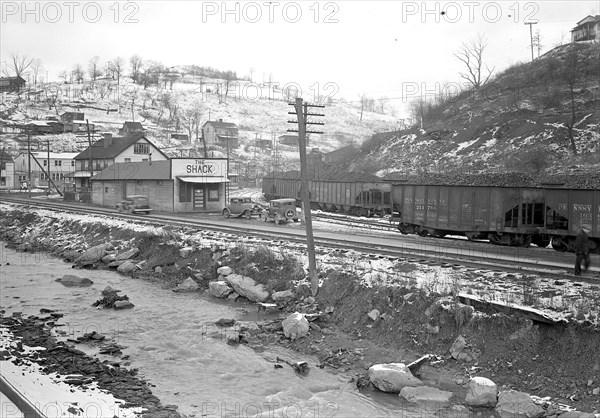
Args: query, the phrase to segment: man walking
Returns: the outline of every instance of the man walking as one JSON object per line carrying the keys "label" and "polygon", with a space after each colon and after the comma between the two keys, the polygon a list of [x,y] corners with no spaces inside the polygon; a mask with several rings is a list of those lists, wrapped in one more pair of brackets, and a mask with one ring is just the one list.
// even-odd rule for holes
{"label": "man walking", "polygon": [[591,262],[590,260],[589,247],[589,239],[587,233],[591,231],[587,226],[583,226],[580,231],[576,238],[575,245],[576,258],[575,265],[575,269],[574,274],[577,276],[581,275],[582,271],[581,264],[583,261],[584,272],[587,272]]}

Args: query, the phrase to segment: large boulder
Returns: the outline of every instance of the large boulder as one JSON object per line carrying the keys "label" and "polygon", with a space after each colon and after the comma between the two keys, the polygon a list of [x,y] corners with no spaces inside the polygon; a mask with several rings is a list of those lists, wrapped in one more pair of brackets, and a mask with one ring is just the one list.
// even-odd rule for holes
{"label": "large boulder", "polygon": [[371,366],[368,371],[368,375],[371,383],[381,391],[392,393],[399,393],[403,388],[408,386],[411,387],[422,386],[423,384],[420,380],[413,376],[409,369],[402,363],[390,363],[386,364],[379,364]]}
{"label": "large boulder", "polygon": [[227,266],[222,266],[217,269],[217,274],[224,276],[229,276],[229,275],[233,274],[233,270],[231,267]]}
{"label": "large boulder", "polygon": [[296,312],[287,317],[282,323],[283,331],[285,336],[293,340],[303,337],[307,335],[309,331],[309,324],[304,315]]}
{"label": "large boulder", "polygon": [[188,277],[174,289],[172,290],[175,292],[186,292],[195,291],[199,289],[199,285],[190,277]]}
{"label": "large boulder", "polygon": [[273,301],[278,302],[289,300],[294,298],[294,294],[292,290],[283,290],[285,291],[273,292],[272,297]]}
{"label": "large boulder", "polygon": [[233,290],[226,281],[213,281],[209,283],[209,294],[216,297],[220,298],[224,298],[233,292]]}
{"label": "large boulder", "polygon": [[116,255],[115,260],[127,260],[133,258],[137,255],[139,254],[139,248],[135,247],[120,253]]}
{"label": "large boulder", "polygon": [[110,251],[114,250],[114,246],[110,243],[102,244],[92,247],[84,252],[78,257],[74,261],[75,263],[80,264],[89,264],[97,262],[101,260]]}
{"label": "large boulder", "polygon": [[525,393],[511,390],[500,392],[495,410],[501,418],[538,418],[544,416],[544,410],[540,405],[535,404],[529,395]]}
{"label": "large boulder", "polygon": [[484,377],[474,377],[469,381],[467,393],[465,399],[465,405],[488,407],[494,408],[496,406],[498,398],[498,389],[496,384],[492,381]]}
{"label": "large boulder", "polygon": [[68,274],[61,277],[63,278],[56,279],[56,281],[67,287],[86,287],[92,285],[93,281],[87,278],[84,278],[73,275]]}
{"label": "large boulder", "polygon": [[114,302],[113,308],[116,310],[130,309],[134,307],[134,304],[132,303],[128,300],[119,300]]}
{"label": "large boulder", "polygon": [[425,386],[412,387],[410,386],[404,386],[400,392],[400,396],[409,402],[420,403],[428,403],[445,404],[449,403],[453,393],[451,392],[441,390],[433,387]]}
{"label": "large boulder", "polygon": [[125,274],[133,273],[138,267],[135,263],[127,259],[124,263],[117,267],[118,271]]}
{"label": "large boulder", "polygon": [[248,277],[237,274],[232,274],[226,277],[228,282],[238,294],[239,294],[254,302],[263,302],[268,299],[269,295],[265,288],[263,284],[258,284],[252,279]]}

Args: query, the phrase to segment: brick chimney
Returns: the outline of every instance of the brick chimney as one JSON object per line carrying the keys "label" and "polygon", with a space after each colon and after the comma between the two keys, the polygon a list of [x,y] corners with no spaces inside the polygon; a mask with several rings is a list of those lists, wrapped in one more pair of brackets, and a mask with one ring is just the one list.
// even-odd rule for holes
{"label": "brick chimney", "polygon": [[112,145],[113,142],[112,133],[103,133],[103,144],[104,148],[106,148]]}

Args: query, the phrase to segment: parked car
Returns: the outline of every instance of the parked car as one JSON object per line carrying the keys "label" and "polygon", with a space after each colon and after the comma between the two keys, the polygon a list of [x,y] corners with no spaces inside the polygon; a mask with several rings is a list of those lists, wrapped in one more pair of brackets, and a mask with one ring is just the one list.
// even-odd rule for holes
{"label": "parked car", "polygon": [[232,216],[240,217],[244,217],[249,220],[254,215],[258,215],[262,212],[262,208],[259,204],[255,202],[249,197],[235,197],[229,199],[229,202],[223,210],[222,213],[224,217],[228,218]]}
{"label": "parked car", "polygon": [[149,204],[148,197],[141,195],[134,195],[128,196],[125,199],[115,205],[119,212],[140,213],[144,213],[148,214],[154,209],[151,209]]}
{"label": "parked car", "polygon": [[291,220],[297,222],[300,220],[301,212],[296,205],[296,199],[290,198],[284,198],[282,199],[277,199],[271,200],[268,208],[261,213],[261,218],[266,222],[272,220],[277,224],[280,224]]}

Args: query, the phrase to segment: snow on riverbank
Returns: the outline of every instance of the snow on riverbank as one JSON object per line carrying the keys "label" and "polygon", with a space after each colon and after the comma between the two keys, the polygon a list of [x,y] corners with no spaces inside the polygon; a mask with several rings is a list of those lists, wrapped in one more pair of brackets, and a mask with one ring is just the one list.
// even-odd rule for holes
{"label": "snow on riverbank", "polygon": [[[116,399],[111,395],[100,390],[93,384],[84,390],[78,386],[70,385],[64,382],[65,376],[58,377],[56,373],[44,374],[40,365],[25,360],[19,365],[15,365],[11,360],[0,360],[0,369],[4,378],[19,392],[28,400],[34,400],[34,405],[46,418],[62,418],[66,416],[105,417],[133,418],[143,410],[139,408],[122,408],[121,405],[124,401]],[[5,327],[0,327],[0,351],[8,351],[18,349],[18,340]],[[0,410],[3,418],[18,417],[19,413],[10,406],[3,403]],[[41,347],[29,347],[22,345],[23,352],[33,352],[45,349]]]}

